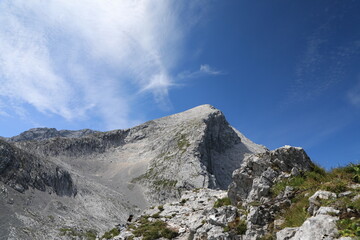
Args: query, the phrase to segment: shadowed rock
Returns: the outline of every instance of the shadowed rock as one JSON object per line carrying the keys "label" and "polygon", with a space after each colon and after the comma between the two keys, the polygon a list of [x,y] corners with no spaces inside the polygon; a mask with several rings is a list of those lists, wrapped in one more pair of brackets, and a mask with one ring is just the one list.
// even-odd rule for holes
{"label": "shadowed rock", "polygon": [[28,153],[4,141],[0,140],[0,180],[20,192],[23,192],[31,187],[43,191],[48,187],[52,188],[55,193],[61,196],[71,196],[76,195],[76,188],[69,173],[54,164],[47,162],[39,157]]}

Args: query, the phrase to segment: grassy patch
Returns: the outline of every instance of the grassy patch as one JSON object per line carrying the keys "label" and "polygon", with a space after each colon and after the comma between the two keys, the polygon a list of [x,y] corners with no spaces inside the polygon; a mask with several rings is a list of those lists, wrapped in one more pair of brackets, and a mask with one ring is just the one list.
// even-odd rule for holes
{"label": "grassy patch", "polygon": [[217,208],[222,206],[231,205],[231,202],[229,198],[227,197],[222,198],[217,200],[216,201],[214,204],[214,208]]}
{"label": "grassy patch", "polygon": [[156,180],[152,183],[155,185],[161,187],[175,187],[176,183],[177,185],[177,180],[161,179],[157,180]]}
{"label": "grassy patch", "polygon": [[[315,165],[313,167],[313,171],[301,173],[300,175],[285,179],[273,185],[271,190],[273,198],[275,197],[285,190],[286,186],[290,186],[294,188],[297,194],[295,196],[292,200],[291,206],[287,209],[280,213],[278,217],[284,218],[285,221],[281,228],[290,227],[297,227],[302,225],[305,220],[309,217],[307,210],[309,203],[308,199],[318,190],[324,190],[333,192],[338,194],[350,190],[355,193],[357,190],[349,189],[349,185],[356,183],[357,179],[356,177],[358,165],[351,164],[351,165],[345,167],[332,169],[331,171],[327,172]],[[322,206],[330,206],[345,212],[349,208],[353,209],[356,214],[359,214],[360,210],[360,205],[359,201],[351,201],[354,195],[328,200],[319,200]],[[341,219],[346,223],[348,216],[344,215]],[[346,227],[343,227],[345,232],[350,230]]]}
{"label": "grassy patch", "polygon": [[282,228],[291,227],[300,227],[309,216],[307,212],[307,208],[309,207],[308,197],[306,197],[302,194],[293,200],[293,204],[291,206],[286,212],[286,213],[284,217],[285,221],[283,225],[281,226]]}
{"label": "grassy patch", "polygon": [[61,228],[59,229],[61,237],[62,236],[70,236],[70,237],[83,239],[90,240],[95,240],[97,236],[97,232],[98,231],[91,229],[84,231],[78,230],[74,228]]}
{"label": "grassy patch", "polygon": [[177,145],[180,150],[182,150],[182,153],[184,153],[190,145],[190,143],[185,134],[180,134],[178,137],[177,141]]}
{"label": "grassy patch", "polygon": [[349,219],[342,219],[337,222],[337,226],[339,230],[339,234],[343,237],[360,237],[360,219],[353,219],[355,220]]}
{"label": "grassy patch", "polygon": [[144,240],[153,240],[158,239],[163,237],[164,238],[170,239],[174,238],[179,235],[178,234],[177,232],[169,228],[168,228],[166,223],[160,220],[155,220],[157,221],[151,222],[147,219],[149,218],[142,218],[140,221],[140,225],[134,228],[133,233],[135,237],[139,237],[142,236]]}
{"label": "grassy patch", "polygon": [[101,239],[110,239],[114,237],[119,235],[120,234],[120,230],[118,228],[114,228],[109,231],[105,232],[103,236],[102,235]]}
{"label": "grassy patch", "polygon": [[227,226],[224,227],[224,232],[233,232],[238,235],[244,235],[246,233],[247,227],[246,221],[242,220],[241,220],[238,218],[236,218],[233,222],[229,222]]}

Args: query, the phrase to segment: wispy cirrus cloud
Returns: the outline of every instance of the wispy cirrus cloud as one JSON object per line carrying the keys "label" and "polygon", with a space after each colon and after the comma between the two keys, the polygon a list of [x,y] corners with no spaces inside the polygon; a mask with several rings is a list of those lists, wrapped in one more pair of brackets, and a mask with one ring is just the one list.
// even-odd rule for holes
{"label": "wispy cirrus cloud", "polygon": [[347,92],[347,98],[351,104],[357,107],[360,107],[360,81],[358,81],[358,83],[352,88]]}
{"label": "wispy cirrus cloud", "polygon": [[168,1],[153,1],[149,0],[131,1],[126,0],[118,1],[114,0],[48,1],[33,0],[29,1],[5,0],[0,2],[0,37],[0,100],[7,103],[0,106],[1,114],[14,114],[14,107],[29,104],[43,114],[58,115],[70,121],[77,119],[85,119],[94,115],[102,119],[107,128],[120,128],[130,126],[133,120],[129,117],[132,99],[139,94],[151,93],[158,103],[167,101],[169,88],[175,84],[175,80],[172,76],[171,70],[179,61],[182,44],[187,32],[186,23],[181,20],[184,14],[192,15],[192,10],[196,9],[195,3],[188,6]]}
{"label": "wispy cirrus cloud", "polygon": [[190,72],[192,71],[185,71],[178,74],[178,78],[182,79],[197,78],[212,75],[212,76],[221,75],[225,74],[225,73],[214,68],[207,64],[201,64],[198,70],[196,71]]}
{"label": "wispy cirrus cloud", "polygon": [[344,16],[348,14],[351,5],[345,5],[338,2],[330,3],[327,9],[329,12],[328,17],[321,22],[319,24],[306,39],[305,44],[305,50],[299,60],[295,68],[295,72],[293,81],[289,90],[289,96],[288,103],[302,102],[314,99],[341,82],[345,81],[345,77],[348,72],[348,66],[352,61],[360,52],[360,42],[356,33],[351,36],[343,36],[342,29],[338,27],[342,24],[346,24]]}

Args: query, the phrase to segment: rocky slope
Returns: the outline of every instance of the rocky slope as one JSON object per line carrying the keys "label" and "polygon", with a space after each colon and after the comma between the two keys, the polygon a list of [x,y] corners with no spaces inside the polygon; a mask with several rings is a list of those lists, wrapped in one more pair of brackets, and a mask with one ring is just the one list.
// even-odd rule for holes
{"label": "rocky slope", "polygon": [[[178,199],[184,191],[199,188],[226,189],[230,183],[232,172],[239,167],[245,156],[266,151],[265,147],[253,143],[239,132],[230,126],[221,112],[210,105],[203,105],[182,113],[151,121],[130,129],[105,132],[79,131],[59,131],[52,129],[33,129],[9,140],[6,146],[21,154],[16,154],[12,157],[19,160],[22,155],[30,156],[25,169],[32,169],[28,183],[22,192],[17,191],[16,184],[12,184],[5,172],[0,174],[3,182],[2,213],[6,216],[2,221],[7,222],[0,226],[0,232],[12,239],[68,239],[59,232],[75,228],[84,233],[103,232],[109,225],[124,222],[130,214],[134,214],[150,205]],[[76,194],[53,194],[47,189],[57,189],[55,185],[44,176],[43,172],[58,174],[60,168],[62,173],[68,173],[68,179],[72,179],[72,189],[76,189]],[[0,159],[2,165],[6,164],[9,153],[5,152]],[[17,175],[23,177],[23,168],[11,168]],[[41,179],[45,186],[45,193],[42,187],[37,187]]]}
{"label": "rocky slope", "polygon": [[0,140],[0,239],[140,239],[215,239],[266,240],[335,239],[348,236],[353,239],[360,234],[360,188],[360,166],[353,166],[327,173],[312,163],[303,149],[287,146],[271,151],[250,141],[227,122],[222,112],[209,105],[203,105],[178,114],[150,121],[130,129],[99,132],[89,130],[69,131],[50,129],[32,129],[16,137]]}
{"label": "rocky slope", "polygon": [[[311,162],[303,149],[286,146],[275,150],[251,155],[245,158],[240,168],[233,172],[233,180],[228,191],[205,189],[196,189],[184,193],[179,201],[177,201],[145,210],[141,216],[134,221],[120,227],[115,235],[110,235],[109,239],[157,239],[161,238],[176,239],[210,239],[269,240],[273,239],[282,240],[359,239],[360,235],[360,184],[354,184],[356,177],[357,166],[334,170],[330,173],[326,173]],[[336,192],[320,190],[328,188]],[[337,175],[339,179],[334,179],[333,174]],[[340,178],[342,183],[337,182]]]}

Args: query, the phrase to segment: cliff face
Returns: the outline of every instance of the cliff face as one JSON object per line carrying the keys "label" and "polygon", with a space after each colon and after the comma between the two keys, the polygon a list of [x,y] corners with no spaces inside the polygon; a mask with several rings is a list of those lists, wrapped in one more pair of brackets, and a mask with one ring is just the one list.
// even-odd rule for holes
{"label": "cliff face", "polygon": [[76,188],[71,177],[69,172],[64,169],[44,160],[41,157],[33,155],[1,140],[0,141],[0,178],[5,184],[22,193],[30,188],[29,187],[37,189],[41,191],[46,191],[46,188],[50,188],[59,196],[76,196]]}
{"label": "cliff face", "polygon": [[[76,131],[58,131],[54,129],[32,129],[3,143],[6,149],[0,160],[1,169],[6,169],[0,175],[7,193],[3,211],[9,212],[9,216],[16,216],[12,226],[26,226],[28,217],[33,220],[32,234],[34,239],[41,239],[42,233],[47,240],[59,234],[59,228],[79,226],[83,229],[105,230],[108,225],[124,222],[129,214],[135,214],[149,205],[179,198],[183,191],[196,188],[226,189],[230,183],[232,172],[239,167],[244,157],[250,154],[264,152],[266,148],[252,142],[230,126],[221,112],[210,105],[203,105],[181,113],[147,122],[131,129],[100,132],[86,130]],[[28,206],[19,199],[25,198],[21,194],[27,195],[34,200]],[[53,222],[40,220],[46,216],[52,216],[59,219]],[[36,219],[24,208],[34,212],[42,209]],[[16,230],[15,235],[24,237],[27,233]],[[20,167],[8,163],[18,162]],[[10,232],[11,225],[5,231]]]}

